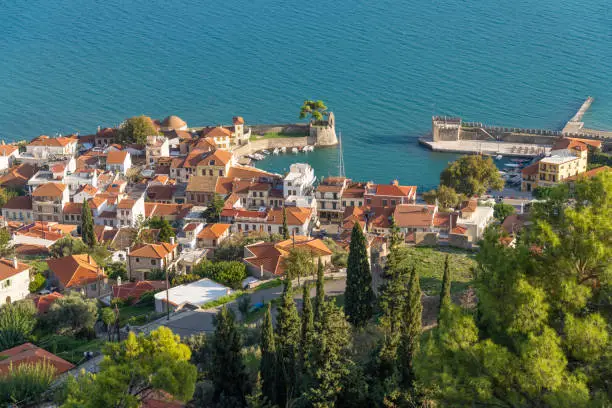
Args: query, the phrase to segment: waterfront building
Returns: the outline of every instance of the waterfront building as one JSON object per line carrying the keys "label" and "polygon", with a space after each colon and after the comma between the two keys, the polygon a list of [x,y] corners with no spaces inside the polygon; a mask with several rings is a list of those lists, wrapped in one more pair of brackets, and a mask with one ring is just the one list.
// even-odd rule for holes
{"label": "waterfront building", "polygon": [[229,150],[231,145],[232,137],[232,132],[228,129],[224,127],[218,126],[211,129],[209,128],[202,130],[201,137],[204,138],[211,138],[214,142],[218,149]]}
{"label": "waterfront building", "polygon": [[2,144],[0,147],[0,171],[6,170],[10,168],[13,164],[18,155],[19,151],[17,146],[13,145],[8,145]]}
{"label": "waterfront building", "polygon": [[382,184],[378,184],[368,183],[365,188],[364,198],[366,204],[376,207],[385,207],[389,206],[393,207],[400,204],[415,204],[416,196],[417,186],[401,186],[397,180],[395,180],[388,185]]}
{"label": "waterfront building", "polygon": [[5,304],[10,303],[24,299],[29,295],[30,273],[30,268],[28,264],[18,262],[16,258],[10,259],[1,258],[0,261],[0,306]]}
{"label": "waterfront building", "polygon": [[556,142],[551,151],[549,156],[545,157],[521,170],[522,179],[521,190],[531,192],[537,187],[550,187],[569,178],[583,173],[587,171],[587,166],[588,150],[589,146],[594,147],[591,143],[588,144],[581,140],[569,138],[563,138]]}
{"label": "waterfront building", "polygon": [[64,137],[50,138],[49,136],[41,135],[26,145],[26,153],[19,156],[22,160],[31,159],[44,161],[51,158],[68,157],[74,156],[76,152],[78,142],[76,137]]}
{"label": "waterfront building", "polygon": [[[222,220],[232,223],[232,232],[244,233],[255,232],[262,232],[270,234],[281,234],[283,230],[283,208],[266,209],[264,207],[261,211],[239,210],[230,210],[224,209],[221,213]],[[315,221],[314,213],[310,208],[296,207],[285,207],[286,219],[287,226],[290,234],[309,236],[311,228]]]}
{"label": "waterfront building", "polygon": [[172,115],[165,118],[160,124],[160,129],[162,132],[177,131],[186,131],[188,128],[187,123],[179,117],[174,115]]}

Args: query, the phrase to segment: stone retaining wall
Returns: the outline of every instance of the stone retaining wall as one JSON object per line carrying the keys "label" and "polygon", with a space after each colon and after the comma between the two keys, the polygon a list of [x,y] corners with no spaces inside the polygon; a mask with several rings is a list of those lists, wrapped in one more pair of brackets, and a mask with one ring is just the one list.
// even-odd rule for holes
{"label": "stone retaining wall", "polygon": [[302,147],[309,144],[309,137],[303,137],[272,138],[252,141],[248,145],[241,146],[233,151],[236,157],[248,155],[263,150],[272,150],[277,147],[280,148],[285,147],[289,149],[295,147]]}

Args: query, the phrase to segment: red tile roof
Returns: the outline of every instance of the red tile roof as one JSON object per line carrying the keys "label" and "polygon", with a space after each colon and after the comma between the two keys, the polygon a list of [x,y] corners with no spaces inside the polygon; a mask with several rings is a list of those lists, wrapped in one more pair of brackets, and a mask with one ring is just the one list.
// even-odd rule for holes
{"label": "red tile roof", "polygon": [[394,214],[395,223],[400,227],[413,228],[424,228],[433,226],[434,218],[434,212],[436,211],[436,207],[432,205],[423,205],[401,204],[396,207]]}
{"label": "red tile roof", "polygon": [[173,244],[163,242],[159,244],[142,244],[135,247],[130,251],[129,256],[161,259],[166,257],[170,253],[179,245]]}
{"label": "red tile roof", "polygon": [[34,303],[37,308],[39,314],[47,313],[52,304],[58,299],[63,297],[63,295],[57,292],[52,292],[52,293],[45,295],[38,296],[34,298]]}
{"label": "red tile roof", "polygon": [[32,201],[31,197],[27,196],[17,196],[9,199],[6,203],[2,208],[6,209],[25,210],[32,210]]}
{"label": "red tile roof", "polygon": [[205,137],[231,137],[231,131],[226,128],[219,126],[218,126],[208,130],[203,130],[203,132],[202,136]]}
{"label": "red tile roof", "polygon": [[65,190],[67,186],[61,183],[49,182],[39,186],[32,194],[33,197],[62,197]]}
{"label": "red tile roof", "polygon": [[599,174],[599,173],[608,172],[612,170],[612,168],[607,166],[601,166],[585,172],[580,174],[575,175],[567,178],[563,181],[574,181],[580,179],[584,179],[593,177]]}
{"label": "red tile roof", "polygon": [[3,280],[9,278],[27,270],[29,270],[29,265],[25,264],[26,263],[17,262],[17,267],[15,267],[14,263],[15,262],[11,259],[0,258],[0,280]]}
{"label": "red tile roof", "polygon": [[231,225],[232,224],[215,223],[213,224],[209,224],[204,227],[200,232],[197,237],[199,239],[218,239],[230,229]]}
{"label": "red tile roof", "polygon": [[131,282],[125,283],[121,285],[113,285],[112,289],[113,291],[113,298],[117,298],[124,299],[132,298],[138,300],[144,293],[152,291],[158,291],[166,288],[165,281],[151,281],[145,280],[143,281],[135,282]]}
{"label": "red tile roof", "polygon": [[122,164],[124,163],[127,156],[128,156],[129,152],[125,151],[109,151],[107,155],[106,163],[109,164]]}
{"label": "red tile roof", "polygon": [[0,373],[5,374],[9,372],[11,366],[16,367],[23,364],[38,364],[46,362],[56,368],[55,376],[61,374],[75,367],[74,365],[49,352],[30,343],[26,343],[0,352]]}
{"label": "red tile roof", "polygon": [[72,255],[60,258],[46,260],[50,270],[66,288],[74,287],[78,287],[95,282],[106,277],[93,258],[87,254],[81,254],[77,255]]}

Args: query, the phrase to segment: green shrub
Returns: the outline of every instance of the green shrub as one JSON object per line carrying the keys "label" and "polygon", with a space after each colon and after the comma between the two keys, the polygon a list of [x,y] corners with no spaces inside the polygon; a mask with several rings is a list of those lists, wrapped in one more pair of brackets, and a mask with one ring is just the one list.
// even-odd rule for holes
{"label": "green shrub", "polygon": [[0,351],[22,344],[28,340],[32,333],[37,321],[37,311],[32,300],[24,300],[3,305],[0,309]]}
{"label": "green shrub", "polygon": [[43,362],[34,364],[27,363],[16,366],[10,366],[7,373],[0,377],[0,402],[5,404],[16,403],[20,406],[31,403],[40,401],[47,390],[53,381],[56,371],[55,367],[44,360]]}
{"label": "green shrub", "polygon": [[202,278],[208,278],[217,282],[235,289],[241,289],[241,283],[247,276],[246,267],[242,262],[234,261],[222,261],[213,263],[206,262],[196,266],[192,272]]}
{"label": "green shrub", "polygon": [[46,282],[46,278],[40,273],[36,273],[32,279],[31,280],[29,285],[29,289],[30,293],[35,293],[40,291],[45,288]]}

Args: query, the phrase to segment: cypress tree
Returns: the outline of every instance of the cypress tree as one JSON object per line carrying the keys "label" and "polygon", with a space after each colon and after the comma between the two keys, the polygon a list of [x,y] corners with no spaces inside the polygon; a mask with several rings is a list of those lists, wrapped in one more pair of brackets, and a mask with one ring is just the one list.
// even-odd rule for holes
{"label": "cypress tree", "polygon": [[372,277],[368,258],[366,238],[359,224],[355,223],[351,236],[350,248],[348,257],[347,278],[345,296],[345,311],[349,322],[358,327],[364,327],[373,314],[373,310],[374,294],[372,288]]}
{"label": "cypress tree", "polygon": [[379,306],[381,311],[380,326],[384,334],[379,356],[379,376],[383,379],[392,376],[395,370],[398,353],[398,347],[400,342],[402,325],[402,317],[405,307],[406,288],[409,274],[408,270],[405,268],[394,268],[388,271],[386,275],[386,280],[381,289],[379,300]]}
{"label": "cypress tree", "polygon": [[342,390],[343,382],[350,372],[353,362],[349,359],[351,347],[351,338],[350,327],[341,309],[334,302],[326,301],[322,305],[320,321],[315,323],[316,335],[313,340],[312,352],[308,362],[308,375],[311,384],[306,391],[306,397],[313,407],[334,407],[339,394]]}
{"label": "cypress tree", "polygon": [[422,313],[421,292],[418,274],[415,267],[413,266],[408,285],[403,315],[401,341],[398,360],[402,383],[406,387],[411,387],[414,379],[413,360],[419,345],[419,339],[422,328]]}
{"label": "cypress tree", "polygon": [[91,210],[87,202],[87,199],[84,199],[82,204],[81,223],[81,233],[82,241],[91,248],[97,243],[96,237],[94,231],[93,218]]}
{"label": "cypress tree", "polygon": [[440,318],[443,308],[451,303],[451,284],[452,280],[449,265],[449,256],[447,253],[445,260],[443,276],[442,285],[440,295],[440,299],[438,319],[438,324],[440,324]]}
{"label": "cypress tree", "polygon": [[319,259],[317,270],[316,292],[315,305],[314,316],[314,320],[317,321],[320,319],[321,309],[325,300],[324,277],[324,270],[322,262],[320,258]]}
{"label": "cypress tree", "polygon": [[214,321],[215,329],[212,345],[212,367],[211,371],[214,390],[213,398],[214,402],[218,402],[222,399],[226,401],[232,400],[239,404],[246,405],[246,396],[250,391],[250,386],[247,372],[243,362],[241,353],[242,345],[242,340],[235,323],[235,318],[232,312],[228,308],[224,306],[218,313]]}
{"label": "cypress tree", "polygon": [[290,238],[289,231],[287,224],[287,219],[286,208],[287,207],[283,206],[282,215],[282,235],[285,240]]}
{"label": "cypress tree", "polygon": [[308,284],[304,284],[303,289],[303,303],[301,319],[301,335],[300,342],[301,364],[303,368],[308,356],[308,355],[312,341],[314,330],[313,309],[310,294],[310,287]]}
{"label": "cypress tree", "polygon": [[274,330],[272,322],[271,309],[270,303],[268,303],[266,313],[264,317],[263,325],[261,331],[261,338],[260,347],[261,351],[260,372],[262,387],[262,394],[270,404],[274,405],[276,403],[277,393],[276,387],[277,377],[277,370],[276,349],[274,335]]}
{"label": "cypress tree", "polygon": [[403,239],[402,234],[400,229],[397,225],[393,216],[391,218],[390,232],[389,239],[389,244],[390,250],[396,249],[396,248],[400,247],[403,242]]}
{"label": "cypress tree", "polygon": [[293,296],[291,281],[286,278],[285,286],[278,311],[276,328],[277,366],[278,370],[277,383],[277,402],[279,406],[284,407],[293,397],[297,395],[297,389],[299,366],[300,323],[299,317]]}

